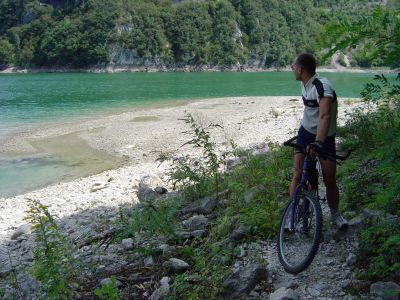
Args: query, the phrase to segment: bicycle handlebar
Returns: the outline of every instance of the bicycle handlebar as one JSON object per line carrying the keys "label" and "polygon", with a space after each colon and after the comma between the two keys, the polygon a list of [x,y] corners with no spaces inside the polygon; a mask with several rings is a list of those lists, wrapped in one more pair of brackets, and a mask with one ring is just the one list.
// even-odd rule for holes
{"label": "bicycle handlebar", "polygon": [[[340,164],[337,160],[345,161],[350,155],[351,154],[351,150],[348,151],[346,155],[342,156],[331,153],[324,151],[321,149],[316,149],[318,154],[328,158],[333,159],[336,163],[340,165]],[[307,155],[309,154],[304,147],[300,146],[297,144],[293,143],[293,141],[297,139],[297,136],[294,137],[288,140],[283,143],[284,146],[289,146],[295,148],[305,155]]]}

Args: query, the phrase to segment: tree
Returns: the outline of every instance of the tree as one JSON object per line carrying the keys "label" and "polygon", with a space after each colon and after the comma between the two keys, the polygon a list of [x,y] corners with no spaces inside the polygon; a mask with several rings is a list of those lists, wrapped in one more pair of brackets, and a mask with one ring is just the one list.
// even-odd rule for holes
{"label": "tree", "polygon": [[13,64],[15,59],[13,46],[6,40],[0,40],[0,68],[3,66]]}
{"label": "tree", "polygon": [[326,47],[330,48],[325,58],[329,57],[338,50],[345,50],[359,48],[360,46],[365,48],[368,54],[366,55],[371,62],[390,66],[394,68],[400,67],[400,9],[389,9],[382,6],[377,6],[370,15],[347,17],[339,21],[333,21],[328,24],[324,32],[321,36],[320,43]]}

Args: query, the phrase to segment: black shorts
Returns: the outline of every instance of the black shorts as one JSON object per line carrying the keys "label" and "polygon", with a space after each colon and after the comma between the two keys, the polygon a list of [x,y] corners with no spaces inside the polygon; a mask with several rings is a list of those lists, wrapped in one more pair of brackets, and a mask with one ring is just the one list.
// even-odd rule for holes
{"label": "black shorts", "polygon": [[[308,132],[302,125],[298,131],[298,134],[296,142],[296,144],[305,148],[311,143],[315,141],[316,135],[313,134],[309,132]],[[329,153],[336,154],[335,138],[335,134],[330,136],[326,137],[325,141],[323,144],[322,150]]]}

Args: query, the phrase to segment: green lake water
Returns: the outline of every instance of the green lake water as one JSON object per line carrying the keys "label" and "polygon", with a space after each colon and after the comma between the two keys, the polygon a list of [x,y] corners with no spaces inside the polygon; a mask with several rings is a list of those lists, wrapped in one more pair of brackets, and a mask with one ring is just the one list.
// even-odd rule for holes
{"label": "green lake water", "polygon": [[[269,72],[247,73],[225,72],[227,73],[116,73],[112,74],[68,73],[0,74],[0,141],[6,137],[31,126],[68,121],[77,118],[88,118],[120,111],[137,109],[154,105],[160,105],[178,101],[190,101],[198,99],[236,96],[273,96],[300,95],[300,83],[295,81],[291,72]],[[66,165],[65,161],[49,157],[8,157],[0,156],[0,197],[7,197],[67,178],[76,177]],[[361,73],[320,73],[320,75],[328,78],[335,88],[339,97],[360,97],[359,93],[367,82],[371,81],[373,74]],[[389,78],[396,77],[393,73]]]}

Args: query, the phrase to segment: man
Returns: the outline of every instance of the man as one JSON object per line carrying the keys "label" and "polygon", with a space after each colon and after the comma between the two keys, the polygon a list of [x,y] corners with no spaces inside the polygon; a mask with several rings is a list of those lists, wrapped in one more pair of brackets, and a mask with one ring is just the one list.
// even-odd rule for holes
{"label": "man", "polygon": [[[306,53],[302,53],[297,56],[292,66],[292,70],[296,80],[301,81],[301,87],[303,102],[305,106],[301,126],[298,132],[297,144],[307,149],[314,156],[318,148],[331,153],[335,153],[335,139],[337,116],[337,99],[336,94],[332,87],[330,82],[325,78],[320,78],[316,73],[316,61],[312,54]],[[332,223],[340,229],[345,229],[348,225],[347,221],[342,217],[338,210],[339,202],[339,192],[336,180],[336,163],[328,159],[320,159],[324,182],[326,186],[326,197],[331,213],[331,217]],[[300,183],[305,155],[301,153],[295,153],[294,158],[294,165],[295,169],[291,184],[290,195],[294,193],[295,187]]]}

